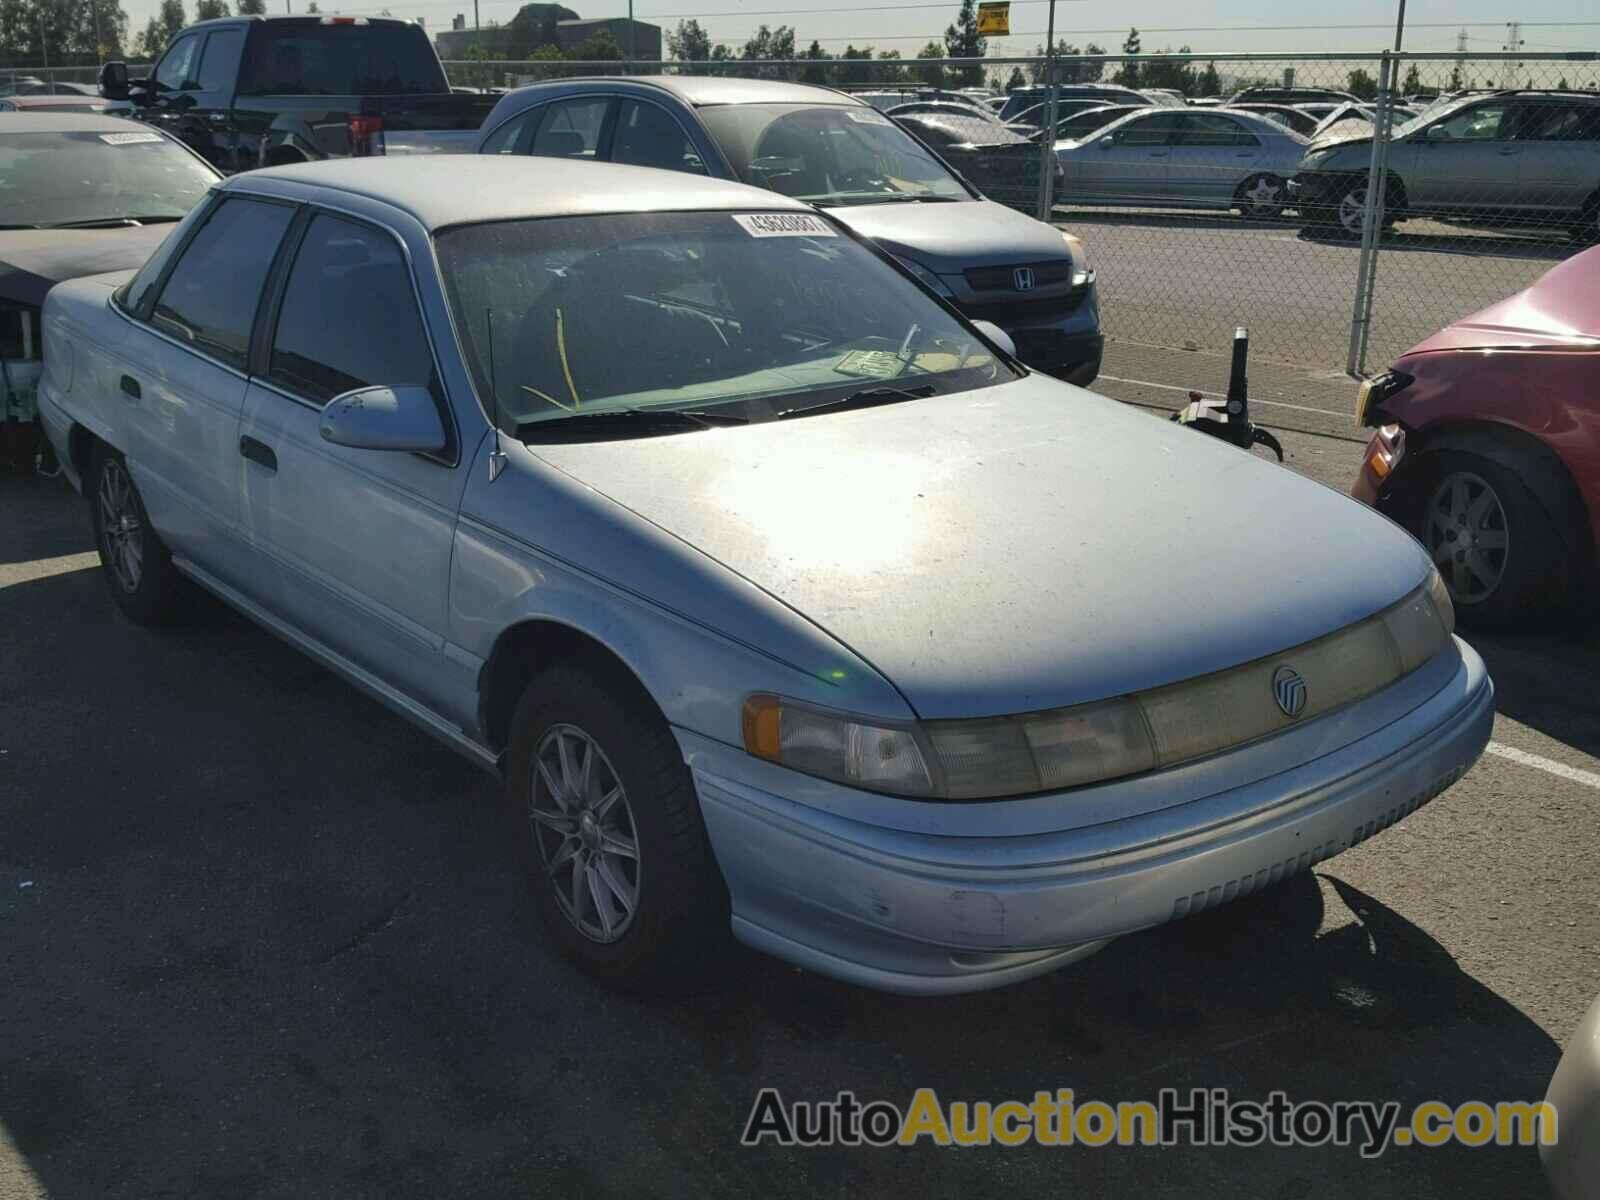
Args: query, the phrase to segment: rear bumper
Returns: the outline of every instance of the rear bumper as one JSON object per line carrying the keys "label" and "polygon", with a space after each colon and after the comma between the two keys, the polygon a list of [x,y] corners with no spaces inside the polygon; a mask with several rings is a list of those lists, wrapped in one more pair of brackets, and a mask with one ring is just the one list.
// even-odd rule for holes
{"label": "rear bumper", "polygon": [[[784,796],[785,771],[680,730],[715,852],[733,898],[733,931],[744,942],[809,969],[872,988],[908,994],[943,994],[981,990],[1025,979],[1091,954],[1112,938],[1200,911],[1279,881],[1364,840],[1424,804],[1457,780],[1481,754],[1492,726],[1494,689],[1483,662],[1459,642],[1454,668],[1441,663],[1442,686],[1406,713],[1359,740],[1306,761],[1290,761],[1279,773],[1167,809],[1069,830],[1022,836],[958,836],[949,825],[972,815],[951,813],[956,806],[923,804],[917,832],[868,824],[839,815],[838,788],[828,811]],[[1076,797],[1040,798],[1070,815]],[[864,812],[880,798],[855,793]]]}

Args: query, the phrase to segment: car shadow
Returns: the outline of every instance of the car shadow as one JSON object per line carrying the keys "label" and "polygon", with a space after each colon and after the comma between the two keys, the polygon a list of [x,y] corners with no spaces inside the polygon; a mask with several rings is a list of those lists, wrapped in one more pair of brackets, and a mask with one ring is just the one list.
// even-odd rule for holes
{"label": "car shadow", "polygon": [[1600,696],[1591,682],[1600,676],[1600,622],[1592,619],[1587,629],[1575,629],[1553,636],[1547,633],[1487,634],[1464,630],[1464,636],[1483,657],[1495,682],[1497,712],[1589,756],[1600,757]]}
{"label": "car shadow", "polygon": [[1058,204],[1052,210],[1052,220],[1057,223],[1080,221],[1099,225],[1152,227],[1193,230],[1220,228],[1227,229],[1261,229],[1291,230],[1299,228],[1299,220],[1289,218],[1245,218],[1235,213],[1216,210],[1151,210],[1099,209]]}
{"label": "car shadow", "polygon": [[26,476],[0,471],[0,564],[20,563],[95,550],[87,509],[63,477]]}
{"label": "car shadow", "polygon": [[759,1087],[778,1086],[789,1099],[827,1099],[842,1089],[904,1105],[915,1087],[934,1087],[944,1099],[1021,1099],[1066,1086],[1082,1099],[1153,1099],[1160,1088],[1220,1087],[1258,1100],[1280,1087],[1294,1099],[1538,1099],[1559,1055],[1546,1033],[1402,914],[1348,883],[1339,859],[1243,901],[1124,940],[1061,972],[992,993],[922,1000],[868,993],[738,950],[707,992],[669,1001],[605,992],[549,953],[508,858],[498,785],[314,664],[236,616],[216,615],[173,633],[140,630],[118,617],[96,568],[67,569],[0,587],[0,659],[12,676],[0,771],[0,933],[5,945],[6,1001],[0,1019],[0,1169],[51,1196],[843,1195],[874,1191],[942,1196],[1061,1192],[1298,1197],[1533,1195],[1541,1188],[1534,1150],[1394,1150],[1368,1163],[1353,1148],[992,1149],[978,1152],[740,1149],[737,1141]]}
{"label": "car shadow", "polygon": [[[1492,233],[1472,234],[1441,232],[1415,232],[1402,226],[1385,232],[1380,243],[1381,252],[1423,253],[1558,263],[1586,248],[1580,243],[1554,235],[1533,234],[1522,236]],[[1322,246],[1343,247],[1359,253],[1361,239],[1321,231],[1301,228],[1299,232],[1299,240]]]}

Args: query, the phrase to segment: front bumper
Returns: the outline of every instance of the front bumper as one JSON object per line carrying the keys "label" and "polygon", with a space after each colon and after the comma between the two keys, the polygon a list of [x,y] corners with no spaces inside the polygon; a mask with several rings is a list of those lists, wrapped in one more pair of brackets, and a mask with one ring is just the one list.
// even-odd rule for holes
{"label": "front bumper", "polygon": [[696,783],[707,828],[732,898],[734,934],[746,943],[821,974],[904,995],[977,991],[1029,978],[1090,954],[1113,938],[1201,911],[1284,879],[1358,843],[1426,803],[1462,776],[1487,744],[1493,717],[1493,685],[1480,658],[1462,642],[1450,652],[1367,700],[1255,745],[1169,772],[1173,796],[1192,790],[1194,779],[1249,779],[1139,816],[1019,835],[1007,830],[1049,819],[1066,826],[1077,812],[1115,810],[1116,789],[1138,783],[1119,781],[1078,792],[977,805],[895,801],[813,781],[692,733],[677,732]]}
{"label": "front bumper", "polygon": [[1104,339],[1100,326],[1097,289],[1091,282],[1080,295],[1068,295],[1037,300],[988,302],[957,300],[956,304],[969,318],[993,321],[1012,338],[1019,358],[1031,368],[1083,387],[1097,378],[1103,355]]}

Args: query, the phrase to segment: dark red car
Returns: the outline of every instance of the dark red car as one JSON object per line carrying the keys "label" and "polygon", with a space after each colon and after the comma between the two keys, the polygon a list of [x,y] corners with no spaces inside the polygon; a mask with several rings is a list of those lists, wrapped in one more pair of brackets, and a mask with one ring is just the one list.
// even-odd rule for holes
{"label": "dark red car", "polygon": [[1558,613],[1584,612],[1594,607],[1600,523],[1600,251],[1599,247],[1567,259],[1524,291],[1449,326],[1400,356],[1391,371],[1364,384],[1357,404],[1358,423],[1376,428],[1351,495],[1385,512],[1419,538],[1442,572],[1461,622],[1484,628],[1512,627]]}

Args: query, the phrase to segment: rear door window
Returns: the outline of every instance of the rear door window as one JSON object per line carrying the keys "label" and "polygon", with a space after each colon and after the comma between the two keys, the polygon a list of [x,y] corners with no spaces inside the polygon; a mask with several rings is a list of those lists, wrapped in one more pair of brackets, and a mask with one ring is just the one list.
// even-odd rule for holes
{"label": "rear door window", "polygon": [[241,94],[268,95],[396,95],[442,93],[449,90],[443,71],[423,31],[417,26],[396,24],[330,24],[297,20],[264,22],[253,28],[247,65],[239,88]]}
{"label": "rear door window", "polygon": [[241,198],[227,198],[212,212],[183,251],[156,302],[150,323],[162,332],[241,370],[246,368],[251,330],[263,284],[294,210],[291,206]]}
{"label": "rear door window", "polygon": [[524,134],[530,123],[538,120],[540,109],[529,109],[503,122],[485,141],[480,149],[480,153],[505,154],[515,154],[524,142]]}
{"label": "rear door window", "polygon": [[597,158],[602,132],[612,102],[607,97],[590,97],[552,103],[546,106],[531,148],[531,154],[539,156],[581,158]]}
{"label": "rear door window", "polygon": [[1117,129],[1114,133],[1115,144],[1129,147],[1166,145],[1177,137],[1184,127],[1185,114],[1174,110],[1155,111],[1151,115],[1137,117]]}
{"label": "rear door window", "polygon": [[1183,118],[1184,124],[1178,139],[1178,145],[1214,147],[1258,145],[1257,138],[1239,122],[1232,118],[1221,114],[1195,113],[1186,113]]}
{"label": "rear door window", "polygon": [[430,345],[416,302],[409,267],[395,238],[375,227],[321,213],[312,220],[298,250],[283,298],[272,343],[267,379],[280,387],[321,405],[342,393],[366,386],[435,385]]}

